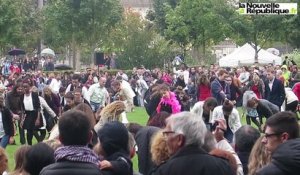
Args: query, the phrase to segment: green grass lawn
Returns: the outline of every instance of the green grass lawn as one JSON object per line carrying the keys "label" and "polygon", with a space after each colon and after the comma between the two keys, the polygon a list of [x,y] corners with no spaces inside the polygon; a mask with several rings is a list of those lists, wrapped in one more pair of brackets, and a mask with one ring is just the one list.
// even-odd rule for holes
{"label": "green grass lawn", "polygon": [[[148,120],[148,116],[144,108],[138,107],[132,112],[127,114],[129,122],[134,122],[138,123],[145,126]],[[19,138],[18,134],[15,138],[16,142],[16,145],[8,145],[6,149],[9,161],[9,170],[13,170],[15,164],[14,161],[14,154],[20,145]],[[134,170],[138,170],[137,156],[136,155],[133,159],[133,162]],[[244,124],[246,123],[245,116],[243,118],[242,115],[242,111],[240,108],[238,109],[241,115],[240,116],[242,117],[241,120],[242,124]],[[36,143],[36,142],[35,138],[33,142]]]}

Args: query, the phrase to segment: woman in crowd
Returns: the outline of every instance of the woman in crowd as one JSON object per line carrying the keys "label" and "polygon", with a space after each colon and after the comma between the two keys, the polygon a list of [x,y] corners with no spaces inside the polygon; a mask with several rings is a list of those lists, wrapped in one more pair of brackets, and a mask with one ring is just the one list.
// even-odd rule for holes
{"label": "woman in crowd", "polygon": [[30,175],[24,170],[25,160],[25,156],[26,154],[29,150],[31,146],[25,145],[21,146],[21,147],[16,150],[18,151],[16,151],[14,156],[15,164],[14,170],[9,174],[11,175]]}
{"label": "woman in crowd", "polygon": [[252,90],[256,95],[258,99],[263,99],[264,97],[265,85],[263,81],[259,76],[257,72],[254,72],[252,80],[250,81],[246,87],[246,89]]}
{"label": "woman in crowd", "polygon": [[39,97],[37,93],[31,92],[31,86],[32,86],[31,82],[27,79],[23,81],[24,95],[21,96],[22,107],[24,111],[25,116],[23,121],[21,121],[21,126],[22,128],[27,130],[27,143],[28,145],[32,145],[32,143],[33,133],[34,129],[40,128],[42,124],[42,118],[40,112],[41,107]]}
{"label": "woman in crowd", "polygon": [[233,103],[235,106],[237,101],[238,95],[240,95],[238,96],[242,95],[242,93],[238,86],[238,85],[233,82],[233,78],[234,77],[230,76],[225,78],[225,82],[229,85],[230,92],[230,96],[229,100],[233,102]]}
{"label": "woman in crowd", "polygon": [[220,119],[225,119],[227,128],[228,129],[224,130],[224,137],[231,143],[233,140],[233,136],[234,134],[241,126],[240,118],[239,113],[234,107],[233,103],[227,99],[226,99],[223,105],[217,107],[213,109],[211,124],[212,122],[213,126],[218,125],[217,121]]}
{"label": "woman in crowd", "polygon": [[25,163],[24,167],[25,171],[29,173],[31,175],[39,175],[42,169],[47,166],[55,162],[54,155],[54,150],[45,143],[39,143],[34,145],[26,152],[25,157]]}
{"label": "woman in crowd", "polygon": [[21,144],[25,144],[24,130],[23,129],[20,124],[21,124],[22,116],[23,115],[22,111],[22,107],[21,96],[24,94],[22,84],[21,82],[18,82],[9,93],[7,93],[5,101],[5,106],[9,109],[12,114],[14,118],[19,118],[18,123],[19,132],[20,136],[20,142]]}
{"label": "woman in crowd", "polygon": [[162,95],[162,96],[158,105],[156,109],[156,112],[159,113],[163,111],[167,112],[172,114],[177,113],[181,111],[181,106],[174,92],[171,92],[169,87],[167,85],[163,85],[161,86],[160,87],[160,92]]}
{"label": "woman in crowd", "polygon": [[[56,116],[59,116],[61,107],[60,100],[57,94],[53,93],[50,88],[51,87],[46,86],[43,90],[44,98],[46,101],[49,107],[55,112]],[[49,116],[46,116],[46,120],[48,117]]]}
{"label": "woman in crowd", "polygon": [[266,150],[265,146],[262,142],[262,141],[264,137],[265,136],[261,136],[256,142],[252,149],[249,157],[248,170],[248,175],[256,175],[257,171],[258,170],[269,163],[271,160],[271,156]]}
{"label": "woman in crowd", "polygon": [[[268,118],[272,116],[274,114],[278,112],[279,112],[278,107],[272,103],[267,100],[254,98],[252,98],[247,101],[247,108],[253,109],[257,111],[257,115],[253,116],[251,119],[255,124],[260,126],[261,124],[262,126],[263,122],[262,118],[264,117]],[[256,117],[259,117],[260,122],[259,124],[254,121],[256,121]],[[247,122],[247,123],[251,124],[250,119],[250,118],[246,118]]]}
{"label": "woman in crowd", "polygon": [[198,101],[203,101],[207,99],[209,97],[211,97],[211,90],[210,83],[206,74],[202,74],[200,77],[198,85],[198,89],[197,91],[198,97]]}

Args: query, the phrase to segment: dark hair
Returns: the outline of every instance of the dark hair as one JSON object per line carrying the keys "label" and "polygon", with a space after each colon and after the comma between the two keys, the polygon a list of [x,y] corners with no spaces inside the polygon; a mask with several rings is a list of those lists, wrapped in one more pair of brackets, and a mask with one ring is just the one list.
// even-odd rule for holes
{"label": "dark hair", "polygon": [[111,122],[105,123],[103,127],[98,131],[98,137],[102,147],[105,153],[105,156],[108,157],[117,152],[123,153],[129,155],[129,144],[128,146],[129,137],[128,132],[125,126],[121,123],[117,121],[113,121]]}
{"label": "dark hair", "polygon": [[20,87],[22,87],[22,83],[20,82],[19,82],[15,84],[12,89],[12,94],[16,95],[17,93],[17,89]]}
{"label": "dark hair", "polygon": [[65,98],[72,99],[73,101],[74,97],[73,92],[69,91],[69,92],[65,94]]}
{"label": "dark hair", "polygon": [[24,169],[29,173],[32,175],[39,175],[40,171],[45,167],[55,162],[54,155],[54,150],[46,144],[44,143],[39,143],[31,147],[25,155],[25,164]]}
{"label": "dark hair", "polygon": [[204,105],[205,105],[209,107],[214,107],[218,106],[218,104],[217,100],[213,97],[209,97],[204,101]]}
{"label": "dark hair", "polygon": [[166,126],[166,122],[165,121],[171,114],[167,112],[163,111],[161,112],[156,114],[150,119],[149,120],[147,124],[147,126],[154,126],[160,128],[164,128]]}
{"label": "dark hair", "polygon": [[235,132],[235,145],[237,149],[236,151],[242,152],[246,152],[250,153],[256,141],[260,136],[260,132],[256,129],[253,127],[249,125],[245,125],[241,127]]}
{"label": "dark hair", "polygon": [[234,106],[233,105],[228,99],[226,99],[223,104],[223,108],[222,106],[223,111],[228,112],[232,112]]}
{"label": "dark hair", "polygon": [[244,71],[247,71],[248,73],[249,69],[247,66],[242,67],[246,70]]}
{"label": "dark hair", "polygon": [[218,75],[218,76],[222,76],[224,74],[228,74],[228,72],[226,70],[223,69],[219,70]]}
{"label": "dark hair", "polygon": [[205,74],[201,74],[199,80],[199,85],[207,85],[205,86],[210,85],[210,83],[207,75]]}
{"label": "dark hair", "polygon": [[129,123],[127,126],[128,131],[134,135],[141,129],[143,128],[143,126],[137,123]]}
{"label": "dark hair", "polygon": [[65,92],[66,90],[66,88],[64,87],[60,87],[59,89],[59,93]]}
{"label": "dark hair", "polygon": [[90,137],[89,139],[90,132],[92,128],[89,118],[84,115],[87,115],[83,112],[78,110],[71,110],[64,113],[63,114],[59,119],[59,125],[58,123],[59,130],[59,134],[63,145],[87,145],[89,141]]}
{"label": "dark hair", "polygon": [[30,86],[32,86],[32,82],[31,79],[27,78],[25,78],[22,83],[24,83],[22,84],[26,83]]}
{"label": "dark hair", "polygon": [[249,108],[253,108],[255,104],[256,104],[260,101],[259,100],[255,98],[252,98],[248,100],[247,103],[247,107]]}
{"label": "dark hair", "polygon": [[276,133],[282,133],[287,132],[289,135],[289,139],[294,139],[299,137],[299,125],[297,121],[297,118],[295,113],[291,112],[283,111],[285,112],[280,112],[275,114],[267,119],[266,122],[266,126],[270,127]]}
{"label": "dark hair", "polygon": [[111,82],[111,86],[113,87],[122,85],[121,84],[120,81],[115,80]]}
{"label": "dark hair", "polygon": [[80,81],[81,80],[81,76],[79,74],[75,74],[72,76],[72,80],[76,80]]}

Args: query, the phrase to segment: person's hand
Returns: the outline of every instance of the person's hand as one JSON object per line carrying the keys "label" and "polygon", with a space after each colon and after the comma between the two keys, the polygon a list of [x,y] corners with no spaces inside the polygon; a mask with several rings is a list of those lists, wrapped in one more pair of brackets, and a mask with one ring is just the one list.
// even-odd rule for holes
{"label": "person's hand", "polygon": [[20,120],[20,116],[16,114],[13,114],[12,116],[14,120]]}
{"label": "person's hand", "polygon": [[213,135],[214,135],[217,142],[218,142],[224,139],[224,134],[227,128],[226,123],[227,122],[223,119],[219,119],[214,122],[218,122],[218,126],[217,124],[215,131],[214,129]]}
{"label": "person's hand", "polygon": [[108,161],[106,160],[102,160],[104,161],[100,161],[100,167],[101,171],[103,169],[108,169],[112,168],[112,164]]}

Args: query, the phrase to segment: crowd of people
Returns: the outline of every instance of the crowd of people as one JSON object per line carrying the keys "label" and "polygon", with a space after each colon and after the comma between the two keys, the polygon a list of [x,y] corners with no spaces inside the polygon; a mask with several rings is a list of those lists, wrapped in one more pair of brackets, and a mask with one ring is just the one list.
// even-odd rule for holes
{"label": "crowd of people", "polygon": [[[0,82],[0,147],[0,173],[7,174],[7,158],[4,151],[8,144],[18,143],[22,145],[15,153],[15,168],[8,174],[52,175],[75,174],[156,175],[208,174],[229,175],[271,175],[280,174],[297,175],[300,169],[299,162],[300,147],[299,126],[297,113],[300,96],[300,73],[294,64],[288,66],[287,59],[282,67],[270,65],[223,69],[215,65],[195,67],[187,67],[184,63],[178,69],[168,70],[156,69],[148,70],[142,66],[133,69],[130,75],[121,70],[114,74],[104,70],[99,71],[91,69],[78,73],[60,73],[37,71],[26,73],[14,71],[7,77],[2,76]],[[127,120],[127,114],[134,111],[136,106],[144,107],[149,117],[146,127]],[[133,171],[132,159],[136,154],[138,158],[138,172]],[[241,118],[245,116],[247,125],[242,125]],[[38,144],[33,144],[33,137],[37,140]],[[18,133],[20,140],[13,138]],[[250,126],[253,122],[255,127]]]}

